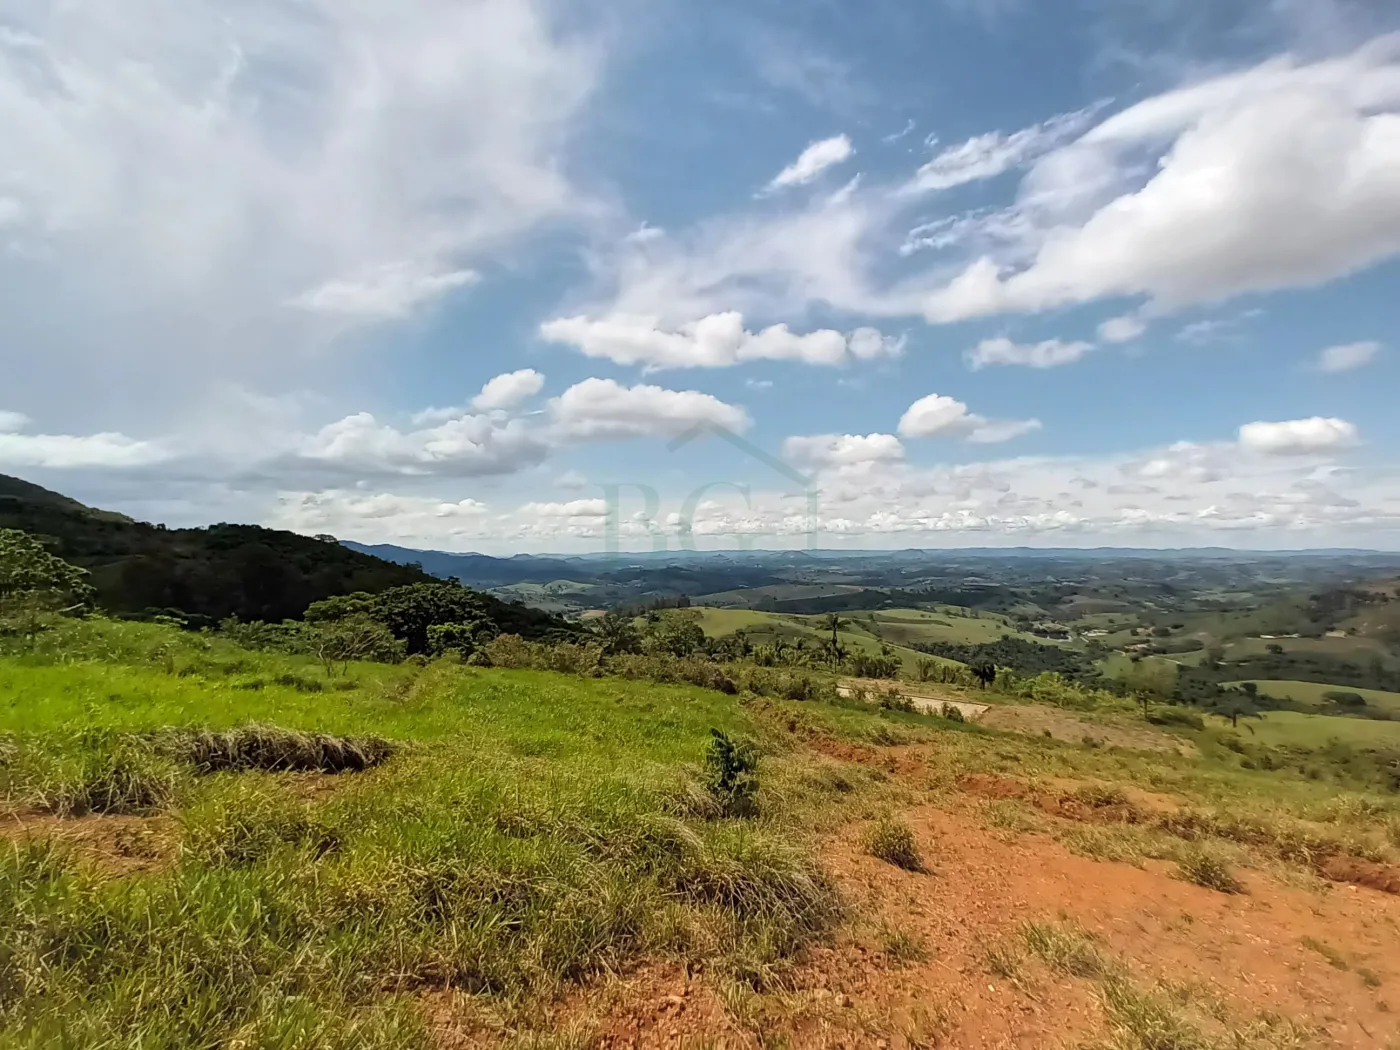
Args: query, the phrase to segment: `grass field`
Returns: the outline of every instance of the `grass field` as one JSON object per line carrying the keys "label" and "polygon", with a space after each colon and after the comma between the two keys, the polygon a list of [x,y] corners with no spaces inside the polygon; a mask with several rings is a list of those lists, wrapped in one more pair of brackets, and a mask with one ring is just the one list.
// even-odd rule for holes
{"label": "grass field", "polygon": [[[1269,711],[1257,719],[1242,720],[1240,726],[1246,731],[1253,729],[1252,738],[1263,744],[1315,748],[1323,747],[1333,741],[1364,748],[1400,747],[1400,722],[1286,711]],[[1221,727],[1229,726],[1229,719],[1209,716],[1210,724]]]}
{"label": "grass field", "polygon": [[[819,690],[802,702],[635,680],[413,660],[397,665],[353,664],[335,674],[305,657],[249,652],[215,636],[96,620],[42,635],[36,650],[0,659],[0,1047],[273,1049],[611,1046],[615,1017],[639,982],[648,1030],[625,1045],[705,1045],[721,1027],[743,1045],[863,1045],[971,1045],[990,1019],[1061,1017],[1054,975],[1041,971],[1022,984],[1003,950],[1033,893],[1045,914],[1082,912],[1137,935],[1138,903],[1174,894],[1211,922],[1173,922],[1198,938],[1173,957],[1216,960],[1209,978],[1233,992],[1259,983],[1249,971],[1202,948],[1225,913],[1176,878],[1130,866],[1149,859],[1246,870],[1251,939],[1286,910],[1269,880],[1319,880],[1313,856],[1391,864],[1400,841],[1400,801],[1355,779],[1320,750],[1264,767],[1264,744],[1311,748],[1400,725],[1281,712],[1181,733],[1204,746],[1145,749],[1142,737],[1179,742],[1126,706],[1066,712],[1049,692],[1025,708],[1007,692],[996,703],[1035,717],[1007,731],[832,698]],[[1303,1043],[1187,1040],[1159,1009],[1128,1039],[1075,1046],[1282,1049]],[[930,987],[968,1004],[966,1037],[907,1025],[907,1002],[930,1002]],[[739,742],[740,770],[707,761],[714,729]],[[841,847],[877,827],[901,850],[866,844],[854,858]],[[745,622],[742,611],[695,610],[719,627]],[[1024,1045],[1058,1045],[1059,1029],[1024,1032]],[[1299,931],[1281,926],[1270,943],[1296,949]],[[1156,955],[1148,944],[1134,964],[1146,982]],[[1374,949],[1377,979],[1400,981]],[[896,910],[875,911],[877,890]],[[1329,1012],[1341,991],[1324,987]]]}
{"label": "grass field", "polygon": [[[839,904],[803,845],[803,827],[863,797],[849,782],[824,787],[776,752],[763,760],[757,819],[728,819],[698,773],[713,728],[762,742],[771,732],[729,696],[699,688],[453,665],[355,665],[333,678],[307,659],[248,652],[218,641],[152,626],[99,623],[80,628],[65,653],[0,657],[0,784],[19,827],[48,811],[146,820],[119,849],[147,858],[139,874],[117,879],[92,855],[22,838],[0,843],[1,1044],[78,1046],[410,1047],[430,1044],[417,996],[422,989],[452,986],[479,994],[508,1014],[574,981],[649,953],[669,953],[761,985],[776,979],[794,952],[837,920]],[[217,730],[251,723],[297,732],[389,740],[397,752],[380,768],[320,778],[324,788],[274,772],[202,773],[160,748],[173,727]],[[890,712],[805,708],[800,717],[840,736],[890,726]]]}
{"label": "grass field", "polygon": [[[848,624],[839,634],[841,643],[849,650],[877,653],[883,643],[890,645],[908,670],[914,668],[920,659],[929,658],[910,646],[927,643],[978,644],[1009,636],[1037,642],[1046,641],[1008,628],[1002,618],[990,616],[953,615],[949,612],[910,608],[843,613]],[[707,635],[721,637],[743,630],[756,642],[779,637],[790,642],[802,637],[810,644],[818,644],[829,635],[820,627],[822,616],[763,612],[745,609],[692,607]]]}
{"label": "grass field", "polygon": [[[1400,713],[1400,693],[1338,685],[1321,684],[1312,682],[1276,680],[1256,680],[1255,684],[1262,695],[1317,707],[1332,708],[1336,706],[1323,695],[1328,692],[1339,691],[1358,694],[1365,699],[1368,707],[1374,710]],[[1234,682],[1226,685],[1237,686],[1243,683]]]}

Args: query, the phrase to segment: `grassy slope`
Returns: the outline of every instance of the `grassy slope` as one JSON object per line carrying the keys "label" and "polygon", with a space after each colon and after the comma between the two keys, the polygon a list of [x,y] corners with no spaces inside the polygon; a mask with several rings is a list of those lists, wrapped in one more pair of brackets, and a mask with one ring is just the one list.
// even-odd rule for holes
{"label": "grassy slope", "polygon": [[[849,626],[840,632],[840,640],[848,649],[873,653],[879,652],[882,641],[891,645],[907,670],[912,670],[925,655],[909,647],[914,644],[943,642],[974,644],[993,641],[1007,635],[1034,642],[1046,642],[1027,634],[1009,630],[1000,618],[960,616],[913,607],[844,614]],[[819,627],[822,617],[727,608],[693,607],[705,632],[712,637],[722,637],[742,629],[756,641],[779,636],[790,641],[800,637],[811,643],[820,643],[828,634]],[[868,626],[873,617],[878,637]]]}
{"label": "grassy slope", "polygon": [[[1255,680],[1256,685],[1262,695],[1320,707],[1335,707],[1322,694],[1331,691],[1344,691],[1362,696],[1373,709],[1400,713],[1400,693],[1340,685],[1332,685],[1301,681],[1273,680]],[[1226,685],[1236,686],[1242,683],[1233,682]]]}
{"label": "grassy slope", "polygon": [[[1241,730],[1253,729],[1253,738],[1264,744],[1316,748],[1335,740],[1353,746],[1371,748],[1400,746],[1400,722],[1311,714],[1289,711],[1270,711],[1258,719],[1241,720]],[[1230,720],[1208,715],[1209,724],[1219,727],[1228,726]]]}
{"label": "grassy slope", "polygon": [[[764,760],[760,820],[706,818],[694,776],[713,727],[761,739],[768,731],[731,697],[698,688],[447,665],[352,666],[348,679],[326,680],[317,666],[295,658],[254,653],[151,625],[102,623],[63,646],[94,658],[51,663],[44,656],[0,657],[0,730],[13,737],[0,785],[20,808],[75,780],[152,780],[171,791],[177,846],[148,874],[111,881],[82,859],[46,847],[0,848],[0,920],[15,951],[0,953],[0,982],[14,991],[13,1010],[0,1019],[0,1045],[206,1045],[367,1047],[428,1045],[413,990],[448,985],[487,993],[507,1011],[567,982],[648,952],[676,953],[763,984],[779,972],[796,947],[831,923],[837,904],[801,845],[804,824],[869,798],[776,753]],[[228,726],[252,720],[340,734],[378,734],[405,745],[384,768],[340,777],[328,803],[302,802],[273,774],[195,776],[112,736],[112,732],[180,725]],[[845,735],[921,721],[913,716],[767,702],[768,707]]]}

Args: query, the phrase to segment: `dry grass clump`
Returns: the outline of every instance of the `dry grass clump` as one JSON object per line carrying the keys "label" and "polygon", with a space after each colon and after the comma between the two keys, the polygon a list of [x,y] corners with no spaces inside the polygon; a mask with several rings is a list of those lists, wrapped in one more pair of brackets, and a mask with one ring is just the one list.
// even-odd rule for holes
{"label": "dry grass clump", "polygon": [[306,734],[272,726],[252,724],[220,732],[205,729],[167,730],[156,735],[163,752],[190,764],[200,773],[227,771],[314,771],[330,773],[361,771],[381,763],[394,754],[395,746],[389,741],[376,737],[340,737],[324,734]]}
{"label": "dry grass clump", "polygon": [[879,820],[866,831],[863,842],[864,849],[868,854],[908,871],[923,872],[926,868],[912,831],[904,821],[894,816],[886,816]]}

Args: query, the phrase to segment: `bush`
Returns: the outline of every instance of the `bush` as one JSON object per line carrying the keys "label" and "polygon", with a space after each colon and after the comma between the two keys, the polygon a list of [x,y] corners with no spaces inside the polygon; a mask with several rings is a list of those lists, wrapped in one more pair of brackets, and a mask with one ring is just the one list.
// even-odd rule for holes
{"label": "bush", "polygon": [[941,711],[942,717],[950,721],[961,723],[965,723],[966,719],[963,712],[960,707],[947,703],[943,703]]}
{"label": "bush", "polygon": [[1200,715],[1172,707],[1159,707],[1151,710],[1147,716],[1147,721],[1152,724],[1166,726],[1178,726],[1198,730],[1204,730],[1204,721]]}
{"label": "bush", "polygon": [[879,694],[878,705],[882,710],[892,710],[910,712],[914,711],[914,705],[911,699],[895,688],[887,688]]}
{"label": "bush", "polygon": [[921,872],[926,869],[912,831],[904,821],[894,816],[887,816],[880,819],[866,831],[863,843],[866,853],[908,871]]}
{"label": "bush", "polygon": [[751,816],[757,812],[758,773],[756,751],[750,743],[732,740],[723,730],[711,729],[712,738],[705,753],[705,767],[706,787],[724,815],[735,817]]}
{"label": "bush", "polygon": [[1366,707],[1366,700],[1361,695],[1354,692],[1330,690],[1323,693],[1323,698],[1339,706],[1348,707]]}

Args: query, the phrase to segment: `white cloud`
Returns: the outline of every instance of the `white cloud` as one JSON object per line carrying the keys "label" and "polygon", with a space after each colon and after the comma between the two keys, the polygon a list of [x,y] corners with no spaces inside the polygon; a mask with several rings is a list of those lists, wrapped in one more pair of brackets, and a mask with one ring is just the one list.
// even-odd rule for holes
{"label": "white cloud", "polygon": [[470,270],[430,273],[415,271],[412,265],[400,263],[384,266],[358,279],[340,279],[328,281],[295,297],[291,304],[316,312],[372,320],[391,320],[406,317],[420,306],[451,290],[475,283],[480,275]]}
{"label": "white cloud", "polygon": [[136,440],[119,433],[100,433],[89,435],[29,435],[12,432],[24,423],[20,416],[20,424],[10,430],[0,427],[0,466],[61,470],[80,469],[124,469],[147,466],[171,459],[173,454],[160,443]]}
{"label": "white cloud", "polygon": [[[549,221],[583,214],[591,205],[571,179],[566,145],[599,77],[599,52],[593,42],[560,27],[548,0],[405,0],[389,8],[330,0],[229,5],[218,0],[133,0],[123,6],[6,3],[0,62],[0,196],[11,201],[6,238],[24,249],[0,253],[0,346],[22,341],[36,360],[20,377],[19,404],[48,412],[84,396],[106,420],[175,418],[221,378],[279,390],[315,375],[327,343],[353,325],[401,315],[468,280],[473,269]],[[117,399],[104,396],[117,384],[149,396]]]}
{"label": "white cloud", "polygon": [[545,377],[534,369],[522,369],[499,375],[488,381],[472,401],[472,407],[481,411],[504,410],[510,409],[539,393],[543,386]]}
{"label": "white cloud", "polygon": [[943,436],[960,437],[974,443],[996,443],[1012,439],[1042,428],[1038,420],[1015,421],[1011,420],[995,421],[970,412],[965,403],[944,395],[930,394],[913,403],[900,419],[898,433],[907,438]]}
{"label": "white cloud", "polygon": [[998,365],[1018,365],[1041,369],[1052,368],[1076,362],[1095,349],[1094,344],[1081,341],[1067,342],[1055,339],[1032,344],[1017,344],[1004,336],[985,340],[966,352],[965,358],[969,366],[975,370]]}
{"label": "white cloud", "polygon": [[1101,323],[1097,329],[1099,338],[1108,343],[1124,343],[1134,341],[1143,335],[1147,329],[1147,324],[1139,317],[1132,315],[1126,315],[1108,319]]}
{"label": "white cloud", "polygon": [[498,421],[486,415],[463,415],[448,419],[434,427],[404,433],[375,419],[372,413],[355,413],[329,425],[301,441],[294,457],[298,463],[357,475],[434,475],[468,477],[512,473],[544,461],[550,448],[544,437],[519,420]]}
{"label": "white cloud", "polygon": [[905,188],[905,193],[945,190],[967,183],[991,178],[1017,167],[1078,135],[1088,128],[1096,114],[1103,108],[1101,104],[1083,110],[1057,115],[1044,122],[1008,134],[998,131],[982,134],[945,149],[919,168],[913,179]]}
{"label": "white cloud", "polygon": [[1381,343],[1374,341],[1363,341],[1327,347],[1321,352],[1315,367],[1319,371],[1331,374],[1347,372],[1361,368],[1373,361],[1381,350]]}
{"label": "white cloud", "polygon": [[540,334],[547,341],[575,346],[587,356],[605,358],[624,365],[642,364],[651,368],[725,367],[752,360],[790,360],[812,365],[841,365],[853,357],[862,360],[897,356],[903,349],[904,339],[887,337],[874,328],[858,328],[848,335],[828,328],[798,335],[780,323],[753,333],[745,329],[742,314],[732,311],[708,316],[673,331],[662,329],[658,318],[620,315],[595,320],[582,316],[552,319],[541,325]]}
{"label": "white cloud", "polygon": [[1358,438],[1357,428],[1350,422],[1336,418],[1310,417],[1310,418],[1276,422],[1251,422],[1239,428],[1239,444],[1247,451],[1270,455],[1306,455],[1340,451],[1356,445]]}
{"label": "white cloud", "polygon": [[454,501],[386,493],[369,493],[339,488],[312,492],[282,494],[265,519],[268,525],[308,534],[326,534],[367,543],[394,543],[422,549],[458,549],[465,543],[499,536],[501,530],[486,504],[470,498]]}
{"label": "white cloud", "polygon": [[623,386],[611,379],[590,378],[574,385],[548,403],[557,436],[566,440],[607,440],[649,436],[677,435],[701,423],[707,423],[736,432],[747,430],[751,421],[744,410],[699,391],[675,391],[652,385]]}
{"label": "white cloud", "polygon": [[[1286,58],[1149,99],[1107,119],[1072,144],[1041,159],[1022,187],[1023,203],[1040,211],[1041,231],[1029,265],[1017,268],[986,255],[926,298],[923,311],[931,322],[944,322],[1003,312],[1030,312],[1110,296],[1144,295],[1160,310],[1230,298],[1238,294],[1320,284],[1400,253],[1400,63],[1400,35],[1381,39],[1349,55],[1304,66]],[[1145,184],[1122,191],[1141,165],[1144,150],[1159,157]]]}
{"label": "white cloud", "polygon": [[1041,430],[1043,425],[1039,419],[986,421],[975,427],[966,437],[969,442],[975,444],[993,444],[1008,441]]}
{"label": "white cloud", "polygon": [[825,170],[848,159],[855,152],[850,140],[844,133],[827,139],[812,142],[802,152],[797,159],[776,175],[766,188],[769,193],[788,187],[805,184],[812,181]]}
{"label": "white cloud", "polygon": [[852,466],[875,462],[880,463],[898,462],[904,458],[904,449],[897,436],[877,433],[866,435],[825,435],[788,437],[783,446],[783,458],[801,466],[811,468],[823,468]]}
{"label": "white cloud", "polygon": [[28,417],[22,413],[0,409],[0,434],[13,433],[25,429],[30,421]]}
{"label": "white cloud", "polygon": [[600,499],[581,499],[565,502],[530,502],[520,508],[521,513],[534,517],[549,518],[597,518],[606,516],[608,509],[607,501]]}

